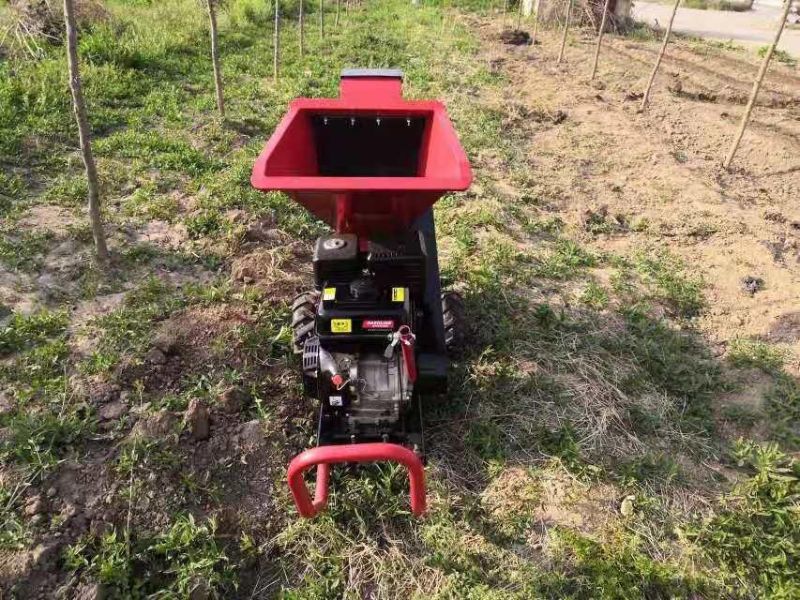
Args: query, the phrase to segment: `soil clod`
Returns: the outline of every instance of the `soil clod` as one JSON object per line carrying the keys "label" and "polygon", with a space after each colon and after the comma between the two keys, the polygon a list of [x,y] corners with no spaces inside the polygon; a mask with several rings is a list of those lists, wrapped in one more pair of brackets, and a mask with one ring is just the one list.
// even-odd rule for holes
{"label": "soil clod", "polygon": [[145,356],[145,362],[155,365],[161,365],[166,363],[166,357],[163,351],[157,347],[154,347],[149,350]]}
{"label": "soil clod", "polygon": [[530,34],[525,30],[507,29],[500,33],[500,39],[503,43],[511,45],[531,45],[531,39]]}
{"label": "soil clod", "polygon": [[745,292],[750,294],[751,296],[765,288],[764,287],[764,281],[762,278],[753,276],[747,276],[742,279],[742,287]]}
{"label": "soil clod", "polygon": [[207,440],[210,436],[210,414],[208,409],[202,401],[198,399],[192,399],[185,414],[185,422],[191,433],[192,438],[197,441]]}
{"label": "soil clod", "polygon": [[238,387],[234,386],[225,390],[219,395],[218,400],[219,406],[225,413],[232,414],[238,413],[246,402],[248,398],[247,392]]}
{"label": "soil clod", "polygon": [[47,509],[47,504],[45,498],[40,495],[35,495],[28,500],[25,505],[24,510],[25,515],[30,517],[36,515],[45,513]]}

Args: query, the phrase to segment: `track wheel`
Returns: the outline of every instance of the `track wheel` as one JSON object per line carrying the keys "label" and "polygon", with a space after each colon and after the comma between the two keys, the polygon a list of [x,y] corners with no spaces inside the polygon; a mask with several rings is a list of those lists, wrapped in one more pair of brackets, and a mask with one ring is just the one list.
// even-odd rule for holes
{"label": "track wheel", "polygon": [[305,341],[314,334],[315,328],[316,307],[319,299],[319,293],[315,291],[300,293],[293,301],[291,306],[292,314],[293,349],[296,354],[302,354]]}
{"label": "track wheel", "polygon": [[445,336],[445,341],[448,351],[456,351],[463,345],[465,334],[465,311],[463,298],[456,292],[450,291],[442,293],[441,297]]}

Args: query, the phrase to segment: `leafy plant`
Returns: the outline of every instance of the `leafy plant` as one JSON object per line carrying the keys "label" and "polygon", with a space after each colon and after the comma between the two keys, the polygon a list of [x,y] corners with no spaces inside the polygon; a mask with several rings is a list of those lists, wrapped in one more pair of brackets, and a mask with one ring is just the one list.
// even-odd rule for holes
{"label": "leafy plant", "polygon": [[688,531],[689,537],[694,540],[708,558],[720,566],[732,593],[740,597],[793,598],[800,595],[800,462],[787,456],[774,444],[761,445],[751,442],[739,442],[734,452],[739,464],[749,472],[749,477],[737,485],[731,494],[723,498],[720,509],[715,516]]}

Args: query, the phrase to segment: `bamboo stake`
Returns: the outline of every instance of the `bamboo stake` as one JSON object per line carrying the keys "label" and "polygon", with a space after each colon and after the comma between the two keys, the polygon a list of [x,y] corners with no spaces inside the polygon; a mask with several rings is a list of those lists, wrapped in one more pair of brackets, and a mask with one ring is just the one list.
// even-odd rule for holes
{"label": "bamboo stake", "polygon": [[563,30],[561,43],[557,61],[557,64],[560,64],[563,60],[567,38],[570,18],[572,6],[572,0],[568,0],[566,16]]}
{"label": "bamboo stake", "polygon": [[647,86],[644,94],[640,110],[645,110],[649,101],[650,93],[669,41],[675,17],[681,0],[675,0],[675,2],[662,44]]}
{"label": "bamboo stake", "polygon": [[222,78],[219,60],[219,55],[217,29],[216,12],[214,6],[215,0],[207,0],[208,11],[210,23],[211,45],[212,63],[214,75],[215,86],[217,106],[221,117],[224,118],[225,113]]}
{"label": "bamboo stake", "polygon": [[793,3],[792,0],[786,0],[786,5],[777,31],[773,42],[766,54],[760,68],[753,86],[750,97],[741,121],[739,128],[723,165],[724,169],[729,169],[731,165],[742,139],[753,110],[757,97],[766,74],[772,57],[777,47],[790,11]]}
{"label": "bamboo stake", "polygon": [[301,56],[305,55],[304,54],[304,0],[299,0],[299,16],[298,18],[299,22],[299,51]]}
{"label": "bamboo stake", "polygon": [[69,76],[69,82],[73,103],[73,107],[78,129],[79,141],[87,178],[88,194],[88,209],[97,258],[100,263],[107,263],[109,256],[101,214],[99,192],[99,183],[96,166],[92,151],[91,138],[86,107],[82,87],[77,49],[77,31],[75,19],[73,0],[64,0],[64,13],[67,41],[67,53]]}
{"label": "bamboo stake", "polygon": [[611,0],[605,0],[601,21],[592,68],[590,76],[590,80],[594,79],[596,75],[601,47],[602,41],[604,35],[609,6]]}
{"label": "bamboo stake", "polygon": [[276,83],[278,79],[279,69],[280,41],[280,4],[279,0],[274,0],[275,5],[274,24],[274,34],[273,43],[274,47],[273,66],[273,78]]}
{"label": "bamboo stake", "polygon": [[324,31],[324,0],[319,0],[319,20],[320,34],[320,38],[323,39],[325,34]]}

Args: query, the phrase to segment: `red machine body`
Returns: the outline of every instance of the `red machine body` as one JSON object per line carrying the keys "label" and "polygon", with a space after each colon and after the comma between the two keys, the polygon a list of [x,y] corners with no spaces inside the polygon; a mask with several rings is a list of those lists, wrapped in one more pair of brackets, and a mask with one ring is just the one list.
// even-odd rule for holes
{"label": "red machine body", "polygon": [[[346,71],[341,80],[339,99],[295,99],[254,166],[251,182],[256,189],[283,191],[337,231],[371,237],[405,231],[447,191],[467,189],[472,179],[470,166],[443,105],[436,101],[409,101],[402,98],[402,79],[383,75],[349,77]],[[338,136],[329,143],[324,132],[326,118],[330,124],[338,117],[344,120],[344,129],[354,119],[352,136]],[[328,153],[340,154],[341,163]]]}
{"label": "red machine body", "polygon": [[[420,395],[426,376],[446,380],[446,359],[436,361],[445,354],[437,254],[431,207],[446,191],[467,189],[472,179],[469,163],[442,104],[435,101],[407,101],[402,96],[402,72],[355,70],[342,73],[339,99],[295,99],[253,167],[251,182],[256,189],[283,191],[337,232],[318,241],[318,252],[339,252],[348,239],[357,239],[359,260],[367,261],[372,242],[399,239],[410,234],[419,236],[424,267],[420,291],[407,287],[416,304],[406,304],[410,322],[397,322],[396,341],[385,352],[402,366],[403,390],[412,389],[419,419],[419,433],[399,422],[388,430],[384,422],[366,435],[342,424],[350,417],[335,395],[347,385],[347,371],[331,373],[320,367],[312,380],[321,402],[319,447],[302,452],[289,465],[288,481],[300,515],[310,518],[326,505],[330,464],[390,461],[406,465],[410,475],[412,513],[420,516],[425,510],[424,470],[420,457],[422,443]],[[361,359],[364,364],[380,364],[381,347],[369,349],[371,325],[357,339],[356,332],[325,338],[317,322],[318,338],[304,342],[303,364],[321,355],[330,366],[334,356]],[[302,477],[305,471],[317,465],[316,498],[312,501]],[[335,289],[328,279],[316,278],[317,294]],[[359,322],[396,325],[394,319],[363,318]],[[328,308],[320,299],[313,310],[319,320]],[[317,349],[326,338],[331,345],[330,351]],[[424,331],[412,334],[411,320]],[[305,303],[296,312],[311,311],[313,307]],[[402,398],[408,405],[412,392]],[[347,303],[335,309],[350,310]],[[334,396],[340,404],[330,405]],[[341,368],[334,363],[328,370]],[[352,306],[363,306],[354,300]]]}

